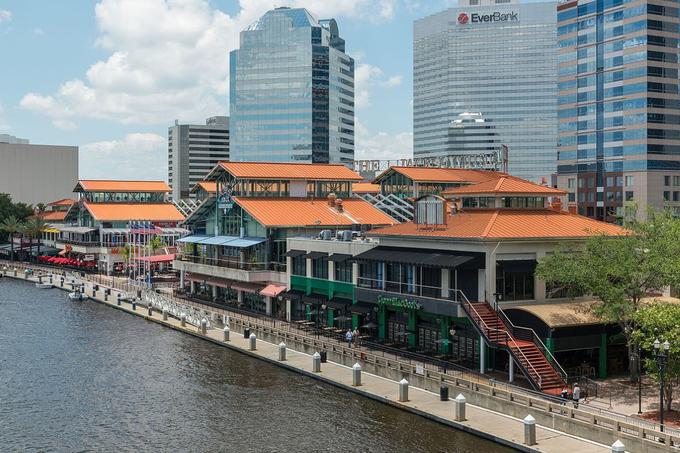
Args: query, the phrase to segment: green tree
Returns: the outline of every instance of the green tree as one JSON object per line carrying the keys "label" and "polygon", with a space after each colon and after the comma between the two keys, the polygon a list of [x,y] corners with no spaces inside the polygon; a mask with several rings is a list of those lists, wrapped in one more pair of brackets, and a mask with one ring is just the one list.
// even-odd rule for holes
{"label": "green tree", "polygon": [[31,244],[33,239],[37,239],[37,255],[40,255],[41,242],[43,231],[48,228],[49,228],[49,224],[43,219],[39,217],[34,217],[26,222],[26,227],[25,229],[31,239]]}
{"label": "green tree", "polygon": [[659,370],[655,360],[653,344],[657,338],[661,343],[666,341],[670,343],[667,366],[665,372],[664,398],[667,410],[671,410],[673,395],[673,388],[680,380],[680,325],[678,321],[680,317],[680,305],[664,303],[652,303],[643,305],[634,315],[636,329],[633,334],[633,341],[640,346],[647,356],[644,363],[647,372],[656,382],[660,382]]}
{"label": "green tree", "polygon": [[680,281],[680,246],[677,239],[680,235],[680,223],[669,210],[661,213],[650,213],[648,221],[633,220],[625,224],[630,234],[618,236],[595,235],[588,238],[585,243],[561,245],[555,253],[547,256],[539,262],[536,272],[551,291],[563,291],[572,297],[588,294],[599,300],[589,308],[605,322],[619,325],[629,346],[629,359],[634,350],[632,336],[636,326],[635,313],[639,309],[644,298]]}
{"label": "green tree", "polygon": [[16,234],[23,230],[23,225],[21,221],[12,215],[3,220],[0,224],[0,230],[7,233],[9,236],[10,245],[11,253],[11,260],[14,261],[14,244],[13,240]]}
{"label": "green tree", "polygon": [[154,252],[161,248],[165,247],[165,244],[159,236],[154,236],[149,242],[149,248],[150,248],[152,252]]}
{"label": "green tree", "polygon": [[[6,219],[13,216],[21,221],[32,215],[33,211],[30,206],[29,206],[24,203],[13,203],[11,197],[5,193],[0,193],[0,223]],[[4,240],[7,235],[3,232],[0,236],[0,240]]]}

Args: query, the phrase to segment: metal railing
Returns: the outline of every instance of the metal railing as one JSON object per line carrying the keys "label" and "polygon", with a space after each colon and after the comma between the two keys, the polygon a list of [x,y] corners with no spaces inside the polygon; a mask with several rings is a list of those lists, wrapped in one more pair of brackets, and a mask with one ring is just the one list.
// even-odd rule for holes
{"label": "metal railing", "polygon": [[214,258],[203,256],[181,253],[176,256],[176,260],[186,262],[213,266],[246,271],[267,271],[286,272],[286,265],[281,263],[273,262],[249,262],[241,261],[236,259],[232,260],[230,259]]}
{"label": "metal railing", "polygon": [[[397,281],[375,279],[368,277],[357,277],[357,288],[376,290],[397,295],[402,295],[449,301],[457,301],[457,293],[462,291],[456,289],[443,289],[439,286],[433,286],[413,283],[395,282]],[[446,296],[441,295],[445,292]]]}

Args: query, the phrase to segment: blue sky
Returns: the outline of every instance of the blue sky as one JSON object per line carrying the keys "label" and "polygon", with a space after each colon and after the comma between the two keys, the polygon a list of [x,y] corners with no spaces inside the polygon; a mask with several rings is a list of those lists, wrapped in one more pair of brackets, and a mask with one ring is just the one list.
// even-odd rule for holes
{"label": "blue sky", "polygon": [[348,51],[357,60],[357,158],[406,157],[411,154],[412,44],[412,21],[454,5],[457,1],[351,0],[318,1],[306,0],[112,0],[72,0],[67,2],[27,0],[0,0],[0,53],[5,64],[0,73],[0,131],[41,143],[77,145],[81,148],[81,178],[166,178],[167,127],[177,118],[182,122],[202,122],[206,116],[228,114],[228,52],[238,45],[238,31],[275,5],[305,6],[319,18],[336,17]]}

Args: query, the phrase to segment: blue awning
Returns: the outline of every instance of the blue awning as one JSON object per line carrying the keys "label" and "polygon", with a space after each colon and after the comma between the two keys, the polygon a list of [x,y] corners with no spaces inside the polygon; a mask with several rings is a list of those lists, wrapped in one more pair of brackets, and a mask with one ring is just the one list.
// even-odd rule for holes
{"label": "blue awning", "polygon": [[233,247],[244,248],[253,246],[261,243],[266,241],[266,238],[254,237],[246,237],[242,238],[236,238],[235,240],[223,245],[229,247]]}
{"label": "blue awning", "polygon": [[200,244],[207,245],[229,245],[233,241],[239,238],[235,236],[213,236],[215,237],[210,237],[201,241],[200,240]]}
{"label": "blue awning", "polygon": [[207,239],[210,237],[203,235],[192,235],[182,238],[179,239],[175,242],[186,243],[199,243],[203,240]]}

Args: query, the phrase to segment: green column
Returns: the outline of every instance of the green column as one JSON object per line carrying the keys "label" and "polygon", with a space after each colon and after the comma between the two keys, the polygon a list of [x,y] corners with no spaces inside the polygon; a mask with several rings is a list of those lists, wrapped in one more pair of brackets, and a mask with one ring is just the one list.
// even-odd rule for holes
{"label": "green column", "polygon": [[552,362],[552,358],[550,357],[554,356],[554,345],[552,337],[548,337],[545,342],[547,350],[551,353],[550,354],[547,358],[549,362]]}
{"label": "green column", "polygon": [[357,314],[353,312],[352,317],[352,328],[354,329],[358,329],[359,325],[359,318]]}
{"label": "green column", "polygon": [[409,333],[408,338],[408,346],[415,347],[417,343],[417,338],[416,334],[417,330],[417,312],[414,310],[409,310],[408,315],[408,326],[407,328]]}
{"label": "green column", "polygon": [[[443,317],[440,324],[441,328],[440,333],[442,341],[443,340],[449,339],[449,334],[451,319],[448,317]],[[444,341],[441,345],[440,352],[443,354],[448,354],[450,348],[448,342],[444,343]]]}
{"label": "green column", "polygon": [[327,324],[330,328],[331,327],[334,325],[334,309],[327,309]]}
{"label": "green column", "polygon": [[307,321],[311,321],[312,315],[311,310],[309,305],[305,305],[305,316]]}
{"label": "green column", "polygon": [[599,353],[599,377],[603,379],[607,377],[607,351],[608,339],[606,333],[602,333],[601,335]]}
{"label": "green column", "polygon": [[378,312],[378,338],[383,341],[386,337],[386,311],[384,307],[380,305]]}

